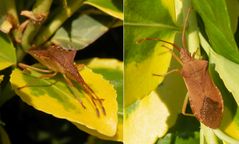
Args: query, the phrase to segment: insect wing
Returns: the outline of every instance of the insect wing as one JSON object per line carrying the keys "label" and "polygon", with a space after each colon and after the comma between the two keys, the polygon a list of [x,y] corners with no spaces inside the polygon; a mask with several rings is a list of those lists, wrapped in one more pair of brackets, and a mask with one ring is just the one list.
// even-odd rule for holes
{"label": "insect wing", "polygon": [[194,60],[184,65],[183,64],[182,74],[186,85],[188,90],[190,105],[193,113],[198,120],[207,126],[211,128],[218,128],[220,125],[222,117],[223,109],[223,102],[222,97],[220,92],[213,82],[209,75],[207,68],[208,64],[207,61],[203,60]]}

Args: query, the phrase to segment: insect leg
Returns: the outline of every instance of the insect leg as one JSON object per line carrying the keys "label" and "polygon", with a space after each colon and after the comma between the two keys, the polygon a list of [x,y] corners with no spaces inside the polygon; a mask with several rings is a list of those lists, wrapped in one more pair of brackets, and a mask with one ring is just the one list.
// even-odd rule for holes
{"label": "insect leg", "polygon": [[[63,74],[63,76],[67,83],[70,87],[70,88],[74,87],[74,85],[71,81],[71,80],[66,77],[67,76]],[[73,91],[73,94],[75,97],[79,102],[84,109],[86,109],[85,105],[83,103],[74,93]],[[96,109],[98,109],[95,104],[94,102],[92,103],[95,105]]]}
{"label": "insect leg", "polygon": [[[57,81],[56,81],[52,83],[51,83],[48,85],[29,85],[27,84],[18,88],[19,89],[21,89],[27,87],[46,87],[54,85]],[[45,74],[44,74],[39,77],[34,77],[37,78],[42,79],[54,77],[57,73],[58,72],[53,72],[55,73]]]}
{"label": "insect leg", "polygon": [[174,53],[172,49],[164,45],[161,46],[164,47],[168,49],[169,49],[172,54],[173,58],[174,57],[182,66],[183,64],[179,57]]}
{"label": "insect leg", "polygon": [[77,68],[79,72],[80,71],[86,66],[83,64],[77,64]]}
{"label": "insect leg", "polygon": [[89,86],[85,83],[83,84],[85,87],[85,89],[86,91],[90,91],[92,95],[93,94],[95,96],[92,96],[93,99],[98,101],[102,110],[103,114],[106,115],[106,111],[104,107],[102,101],[105,99],[100,99]]}
{"label": "insect leg", "polygon": [[[195,58],[197,56],[195,55],[200,53],[200,48],[198,46],[196,50],[192,55],[192,57]],[[199,58],[200,56],[197,55]]]}
{"label": "insect leg", "polygon": [[[91,100],[98,103],[99,104],[104,115],[106,115],[106,111],[103,105],[103,103],[104,99],[98,97],[88,84],[84,81],[83,77],[79,74],[76,80],[82,87],[86,93],[90,96]],[[83,64],[82,66],[84,66]]]}
{"label": "insect leg", "polygon": [[153,74],[153,76],[157,76],[164,77],[174,72],[180,72],[180,70],[178,69],[174,69],[172,70],[171,70],[164,74]]}
{"label": "insect leg", "polygon": [[190,13],[191,12],[191,8],[189,8],[187,12],[187,15],[186,15],[183,27],[182,36],[182,42],[183,48],[187,49],[186,48],[186,35],[185,34],[188,22]]}
{"label": "insect leg", "polygon": [[185,98],[184,101],[181,113],[186,116],[194,116],[194,115],[190,113],[186,113],[186,110],[189,98],[188,93],[187,93]]}
{"label": "insect leg", "polygon": [[145,38],[141,39],[135,42],[138,44],[139,44],[147,40],[160,41],[171,45],[179,51],[180,51],[181,48],[176,45],[176,44],[163,40],[162,40],[159,38]]}
{"label": "insect leg", "polygon": [[57,73],[58,72],[54,72],[49,74],[44,74],[39,77],[40,78],[50,78],[54,77]]}
{"label": "insect leg", "polygon": [[19,63],[18,66],[24,70],[25,69],[31,69],[39,72],[48,73],[52,73],[52,71],[50,70],[37,68],[32,66],[21,63]]}
{"label": "insect leg", "polygon": [[[48,74],[44,74],[39,77],[34,77],[37,78],[41,78],[39,79],[45,78],[49,78],[54,77],[57,73],[58,72],[54,72],[50,70],[42,69],[31,66],[21,63],[19,63],[18,66],[23,69],[25,70],[30,69],[40,72],[46,73]],[[19,87],[18,86],[18,90],[28,87],[46,87],[54,85],[57,81],[56,81],[52,83],[51,83],[48,85],[29,85],[27,84],[23,86]]]}
{"label": "insect leg", "polygon": [[[178,50],[180,53],[180,49],[182,49],[176,45],[176,44],[162,40],[159,38],[143,38],[145,39],[141,39],[136,42],[138,44],[139,44],[147,40],[149,40],[160,41],[168,44],[172,46]],[[179,57],[174,53],[172,49],[164,45],[161,45],[164,47],[168,49],[172,52],[173,57],[182,65],[183,65],[183,64]]]}

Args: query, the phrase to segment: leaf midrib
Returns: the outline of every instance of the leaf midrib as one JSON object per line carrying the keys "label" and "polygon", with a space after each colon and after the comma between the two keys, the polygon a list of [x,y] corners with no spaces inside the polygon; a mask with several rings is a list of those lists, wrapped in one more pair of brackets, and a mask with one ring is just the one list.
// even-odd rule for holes
{"label": "leaf midrib", "polygon": [[130,22],[126,22],[125,21],[124,26],[129,26],[144,27],[156,27],[165,28],[169,29],[178,30],[178,27],[170,25],[163,24],[159,23],[138,23]]}

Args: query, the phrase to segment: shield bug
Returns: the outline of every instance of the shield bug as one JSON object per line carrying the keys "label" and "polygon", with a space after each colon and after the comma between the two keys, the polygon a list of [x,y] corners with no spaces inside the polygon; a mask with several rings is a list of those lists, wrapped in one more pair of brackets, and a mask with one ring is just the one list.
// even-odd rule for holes
{"label": "shield bug", "polygon": [[[107,114],[103,105],[103,99],[100,99],[89,86],[84,80],[82,76],[79,73],[75,65],[74,64],[74,58],[76,54],[76,50],[68,50],[64,49],[61,47],[54,44],[51,44],[51,45],[47,47],[35,48],[28,50],[28,53],[36,59],[43,65],[47,67],[50,70],[43,70],[23,64],[19,64],[20,67],[27,68],[43,72],[52,72],[54,73],[46,74],[46,77],[51,77],[56,75],[56,73],[61,73],[69,86],[74,86],[72,82],[72,80],[78,82],[86,94],[88,95],[96,110],[97,115],[100,116],[99,106],[105,116]],[[85,107],[81,101],[80,102],[84,109]]]}
{"label": "shield bug", "polygon": [[[183,78],[188,91],[188,95],[191,109],[194,116],[201,122],[205,125],[211,128],[218,128],[221,122],[224,108],[223,101],[221,94],[219,90],[214,83],[211,78],[208,71],[208,61],[195,59],[194,56],[196,54],[191,55],[186,48],[186,43],[185,32],[190,10],[189,10],[186,17],[182,34],[182,48],[173,43],[168,42],[157,38],[147,38],[139,40],[138,42],[141,42],[145,40],[155,40],[172,45],[175,49],[179,51],[180,57],[176,56],[173,52],[173,55],[176,59],[182,65],[182,69],[179,70]],[[183,110],[187,109],[185,104],[184,104]],[[154,74],[153,75],[161,76],[163,75]],[[171,49],[165,46],[164,47],[171,50]]]}

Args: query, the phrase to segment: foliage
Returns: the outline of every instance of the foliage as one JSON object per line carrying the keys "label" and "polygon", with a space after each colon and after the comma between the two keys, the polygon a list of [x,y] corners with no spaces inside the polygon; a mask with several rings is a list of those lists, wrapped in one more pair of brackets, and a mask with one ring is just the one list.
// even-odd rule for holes
{"label": "foliage", "polygon": [[[124,36],[125,40],[125,103],[124,107],[126,111],[124,119],[126,128],[125,144],[142,143],[154,143],[158,137],[159,139],[157,143],[200,143],[218,143],[238,143],[238,109],[237,78],[236,74],[238,70],[238,48],[236,43],[239,40],[233,36],[238,34],[238,10],[239,4],[237,0],[201,1],[194,0],[174,1],[157,0],[151,1],[143,1],[125,0],[125,32]],[[175,74],[165,75],[170,69],[181,68],[180,64],[176,64],[174,59],[171,60],[171,53],[165,47],[165,43],[150,40],[137,44],[137,42],[145,38],[159,38],[168,42],[172,42],[181,47],[182,31],[187,12],[190,7],[192,8],[186,31],[186,37],[188,50],[192,53],[196,52],[196,58],[201,58],[209,60],[209,70],[211,76],[223,95],[225,110],[224,109],[223,120],[219,129],[215,130],[210,129],[203,125],[199,126],[197,121],[195,122],[187,121],[187,116],[181,123],[180,130],[173,128],[179,124],[179,119],[186,91],[183,81],[179,74]],[[146,99],[152,95],[153,91],[157,93],[158,98],[161,102],[156,105],[153,103],[144,104]],[[198,127],[187,132],[187,125]],[[157,77],[153,74],[163,75]],[[149,130],[147,131],[141,127],[145,127]],[[146,120],[146,117],[150,117],[150,120]],[[131,129],[127,130],[128,125]],[[158,124],[159,120],[162,123]]]}
{"label": "foliage", "polygon": [[[0,80],[1,84],[0,91],[0,105],[2,109],[11,100],[15,98],[16,93],[22,100],[36,109],[52,115],[58,118],[67,120],[72,123],[81,130],[86,132],[91,135],[104,139],[116,141],[122,141],[122,108],[118,108],[122,105],[123,88],[122,84],[122,63],[113,59],[90,59],[87,63],[82,60],[79,64],[86,63],[84,67],[79,65],[78,71],[83,78],[95,93],[103,99],[103,105],[106,111],[106,116],[102,112],[98,117],[96,111],[88,96],[78,83],[74,83],[75,87],[69,86],[64,80],[61,73],[52,78],[39,78],[44,74],[30,69],[22,70],[16,65],[20,62],[31,64],[35,62],[27,54],[28,50],[36,47],[41,48],[54,44],[66,49],[82,50],[90,45],[105,34],[111,29],[122,25],[123,15],[123,2],[113,0],[109,1],[105,0],[96,1],[90,0],[64,0],[60,1],[52,0],[36,0],[31,2],[24,0],[17,1],[11,0],[0,2],[0,41],[1,45],[0,52]],[[1,135],[5,143],[9,143],[9,141],[3,125],[1,128]],[[47,69],[39,64],[34,66]],[[103,62],[109,64],[106,67]],[[7,121],[3,121],[7,126]],[[113,66],[118,64],[118,67]],[[84,110],[83,104],[86,108]]]}

